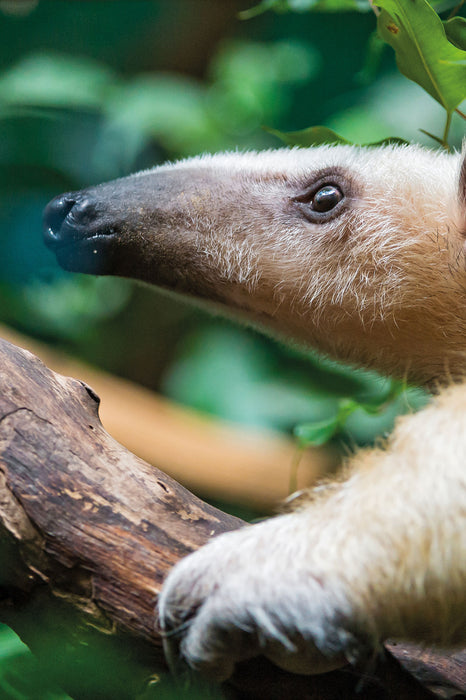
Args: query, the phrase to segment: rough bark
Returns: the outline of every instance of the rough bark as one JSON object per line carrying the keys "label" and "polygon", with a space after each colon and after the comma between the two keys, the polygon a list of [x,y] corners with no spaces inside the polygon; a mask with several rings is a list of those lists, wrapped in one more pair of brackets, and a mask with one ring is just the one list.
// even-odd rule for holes
{"label": "rough bark", "polygon": [[[98,417],[98,397],[84,383],[55,374],[28,352],[0,340],[0,619],[15,629],[64,688],[76,698],[133,698],[164,664],[161,640],[154,613],[157,595],[167,571],[180,558],[205,543],[212,535],[241,526],[243,522],[201,501],[162,472],[131,454],[104,431]],[[283,673],[259,659],[239,668],[229,690],[242,698],[351,698],[365,669],[357,673],[348,669],[314,678]],[[357,698],[429,698],[429,693],[390,656],[376,666]],[[464,656],[458,655],[456,664],[446,655],[434,664],[417,650],[399,646],[391,650],[416,670],[428,668],[439,673],[436,683],[445,692],[450,681],[457,691],[466,687]]]}
{"label": "rough bark", "polygon": [[100,418],[107,431],[118,441],[139,457],[160,469],[199,495],[249,506],[260,513],[270,512],[290,494],[290,483],[294,482],[295,490],[313,486],[317,479],[325,476],[338,465],[338,455],[327,448],[309,448],[301,454],[298,468],[294,470],[297,460],[297,449],[294,441],[275,431],[247,428],[216,419],[179,405],[141,386],[92,367],[0,324],[0,336],[16,345],[30,350],[56,372],[83,380],[93,388],[102,399]]}

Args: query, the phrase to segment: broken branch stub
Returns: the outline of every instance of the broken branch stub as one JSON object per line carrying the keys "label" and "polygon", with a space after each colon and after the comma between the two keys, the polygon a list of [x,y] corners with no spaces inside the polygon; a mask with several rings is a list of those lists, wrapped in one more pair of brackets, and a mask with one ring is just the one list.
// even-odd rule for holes
{"label": "broken branch stub", "polygon": [[[0,339],[0,620],[14,628],[40,659],[47,673],[75,698],[93,700],[97,697],[134,698],[147,683],[149,676],[164,666],[160,634],[155,619],[156,598],[168,570],[182,557],[204,544],[213,535],[240,527],[243,522],[203,502],[159,470],[131,454],[103,430],[98,415],[98,399],[91,389],[79,381],[55,374],[30,353]],[[321,677],[306,677],[285,673],[258,659],[239,667],[231,684],[240,698],[271,698],[291,697],[332,699],[353,696],[359,676],[344,669]],[[368,684],[360,699],[391,697],[383,688],[397,687],[397,699],[433,697],[393,660],[383,666],[374,688]],[[414,654],[398,646],[397,658],[412,659]]]}

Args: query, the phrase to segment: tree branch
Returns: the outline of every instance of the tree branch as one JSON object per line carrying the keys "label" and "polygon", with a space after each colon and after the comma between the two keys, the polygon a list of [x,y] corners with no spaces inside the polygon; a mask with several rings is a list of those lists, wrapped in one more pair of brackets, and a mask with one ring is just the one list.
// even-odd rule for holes
{"label": "tree branch", "polygon": [[[98,697],[134,698],[156,671],[164,667],[161,639],[155,618],[155,602],[165,575],[178,559],[201,546],[213,535],[242,526],[243,522],[206,504],[163,473],[130,453],[105,432],[98,417],[98,398],[84,383],[55,374],[28,352],[0,340],[0,619],[16,630],[62,687],[75,698],[94,700]],[[346,669],[319,677],[294,676],[280,671],[260,659],[241,666],[230,685],[241,698],[351,698],[361,677]],[[358,698],[427,698],[432,696],[391,658],[377,667],[375,683],[369,680]],[[454,687],[465,680],[463,659]],[[386,693],[396,686],[396,695],[381,695],[381,685]],[[441,682],[446,687],[445,673]]]}
{"label": "tree branch", "polygon": [[[247,505],[261,512],[269,512],[288,496],[293,464],[297,453],[296,443],[275,431],[257,430],[234,425],[181,406],[136,384],[95,369],[39,342],[0,326],[0,337],[29,350],[41,358],[53,370],[67,376],[77,377],[92,386],[102,399],[100,418],[107,431],[119,442],[147,462],[156,464],[159,468],[196,493],[222,500]],[[338,456],[326,448],[309,448],[300,455],[297,477],[297,489],[311,486],[338,465]]]}

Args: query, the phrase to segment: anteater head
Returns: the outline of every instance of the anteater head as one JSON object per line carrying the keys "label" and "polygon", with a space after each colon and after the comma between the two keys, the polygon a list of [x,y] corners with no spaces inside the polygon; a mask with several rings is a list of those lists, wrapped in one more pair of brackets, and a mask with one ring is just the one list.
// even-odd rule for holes
{"label": "anteater head", "polygon": [[116,181],[59,196],[47,206],[44,219],[45,240],[64,268],[74,271],[130,277],[217,303],[254,323],[342,359],[424,382],[465,373],[466,357],[463,347],[466,328],[466,278],[464,240],[466,233],[466,166],[459,156],[408,146],[367,149],[348,146],[325,147],[203,156],[155,168]]}

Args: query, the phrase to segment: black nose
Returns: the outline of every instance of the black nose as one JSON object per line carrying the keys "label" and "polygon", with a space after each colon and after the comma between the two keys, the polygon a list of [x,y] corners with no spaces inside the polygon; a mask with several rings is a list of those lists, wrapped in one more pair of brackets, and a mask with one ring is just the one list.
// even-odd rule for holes
{"label": "black nose", "polygon": [[51,200],[45,209],[43,217],[43,232],[45,244],[54,252],[61,267],[72,272],[82,272],[92,274],[113,274],[115,250],[118,246],[117,225],[111,216],[109,216],[103,203],[99,201],[87,190],[63,194]]}
{"label": "black nose", "polygon": [[86,237],[96,218],[96,202],[90,197],[80,192],[61,194],[49,202],[44,211],[43,220],[43,234],[46,245],[53,249],[71,241]]}

